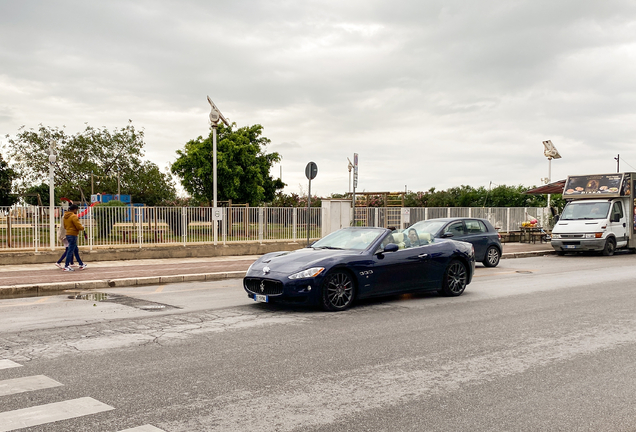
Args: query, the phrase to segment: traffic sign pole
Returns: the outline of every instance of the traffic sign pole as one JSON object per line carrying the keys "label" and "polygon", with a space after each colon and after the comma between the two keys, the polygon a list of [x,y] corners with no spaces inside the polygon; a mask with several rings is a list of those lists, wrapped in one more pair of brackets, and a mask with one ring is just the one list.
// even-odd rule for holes
{"label": "traffic sign pole", "polygon": [[311,208],[310,204],[311,202],[311,180],[315,178],[317,174],[317,165],[313,162],[309,162],[306,167],[305,172],[306,176],[309,180],[308,195],[307,220],[306,228],[307,230],[307,248],[310,244],[310,220],[311,212],[310,214]]}

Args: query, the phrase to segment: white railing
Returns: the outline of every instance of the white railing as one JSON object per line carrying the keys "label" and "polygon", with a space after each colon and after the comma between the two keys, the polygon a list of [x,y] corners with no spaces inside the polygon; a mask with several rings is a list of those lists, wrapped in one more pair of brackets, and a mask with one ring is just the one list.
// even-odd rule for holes
{"label": "white railing", "polygon": [[418,221],[438,218],[463,217],[471,217],[487,219],[500,232],[508,232],[518,230],[522,222],[534,218],[538,220],[539,225],[547,229],[551,228],[550,212],[546,208],[528,207],[494,207],[490,208],[474,207],[421,207],[411,208],[389,207],[385,208],[357,207],[355,211],[355,217],[356,225],[365,226],[371,226],[404,228]]}
{"label": "white railing", "polygon": [[[235,207],[223,208],[222,221],[213,220],[212,208],[195,207],[107,207],[96,206],[79,218],[86,230],[87,239],[80,235],[78,239],[79,246],[91,248],[116,247],[138,247],[164,245],[223,244],[238,242],[290,241],[302,243],[308,238],[315,239],[320,237],[325,208],[317,208]],[[411,208],[406,212],[401,208],[356,208],[356,225],[403,228],[420,220],[444,217],[473,217],[486,218],[501,232],[517,230],[523,221],[535,216],[543,227],[549,227],[548,213],[545,208]],[[62,207],[55,207],[53,213],[54,245],[50,245],[50,220],[49,207],[27,206],[0,207],[0,251],[28,250],[39,251],[63,248],[57,237],[57,230],[61,223],[64,212]]]}
{"label": "white railing", "polygon": [[[307,239],[308,229],[310,239],[320,238],[323,210],[319,208],[255,208],[240,207],[223,208],[222,220],[216,221],[213,217],[212,208],[196,207],[104,207],[96,206],[79,218],[87,235],[86,239],[80,234],[77,245],[91,248],[131,246],[138,247],[164,245],[213,244],[239,242],[292,241]],[[49,208],[33,206],[0,207],[0,251],[15,250],[51,250]],[[55,207],[53,217],[55,236],[54,248],[58,249],[64,247],[57,239],[57,231],[62,221],[64,210],[60,207]]]}

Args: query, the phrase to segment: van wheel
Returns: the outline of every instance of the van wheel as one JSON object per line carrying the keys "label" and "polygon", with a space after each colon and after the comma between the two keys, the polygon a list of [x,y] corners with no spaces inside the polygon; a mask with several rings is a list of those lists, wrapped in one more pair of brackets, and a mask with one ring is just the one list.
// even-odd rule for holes
{"label": "van wheel", "polygon": [[602,252],[602,255],[607,256],[612,256],[614,253],[616,248],[616,244],[614,239],[609,237],[606,241],[604,248]]}

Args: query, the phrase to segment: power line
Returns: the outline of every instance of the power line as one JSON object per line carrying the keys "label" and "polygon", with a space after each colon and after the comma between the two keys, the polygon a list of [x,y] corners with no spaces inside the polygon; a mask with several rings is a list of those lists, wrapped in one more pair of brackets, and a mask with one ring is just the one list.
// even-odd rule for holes
{"label": "power line", "polygon": [[634,167],[626,161],[624,160],[626,159],[622,158],[621,161],[622,162],[628,165],[633,169],[636,170],[636,168]]}

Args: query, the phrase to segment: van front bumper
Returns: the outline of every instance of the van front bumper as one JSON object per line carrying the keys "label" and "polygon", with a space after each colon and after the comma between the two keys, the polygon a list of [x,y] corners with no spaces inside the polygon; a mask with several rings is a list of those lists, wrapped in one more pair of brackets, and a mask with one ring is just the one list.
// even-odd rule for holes
{"label": "van front bumper", "polygon": [[596,238],[592,239],[579,239],[575,240],[565,239],[552,239],[551,242],[552,247],[557,251],[600,251],[604,249],[606,240],[603,238]]}

